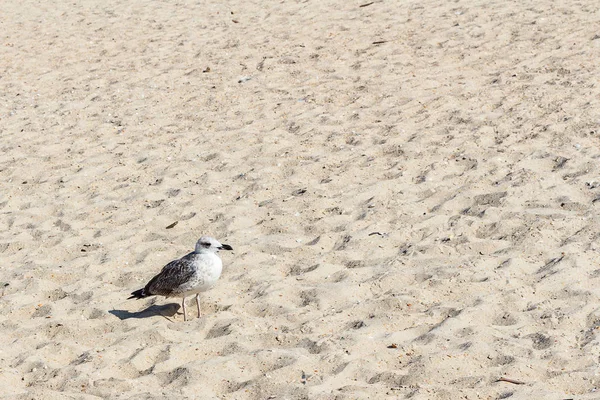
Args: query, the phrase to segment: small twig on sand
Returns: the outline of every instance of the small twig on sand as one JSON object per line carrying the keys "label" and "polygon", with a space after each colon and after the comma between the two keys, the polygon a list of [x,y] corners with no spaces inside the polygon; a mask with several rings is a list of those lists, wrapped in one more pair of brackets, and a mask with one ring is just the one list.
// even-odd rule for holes
{"label": "small twig on sand", "polygon": [[378,235],[382,237],[384,237],[387,235],[380,232],[370,232],[368,236]]}
{"label": "small twig on sand", "polygon": [[368,2],[370,3],[366,3],[359,6],[360,8],[369,6],[375,3],[373,2]]}
{"label": "small twig on sand", "polygon": [[171,224],[165,227],[167,228],[164,229],[171,229],[177,225],[178,223],[178,221],[176,221]]}
{"label": "small twig on sand", "polygon": [[514,384],[518,385],[522,385],[526,383],[524,382],[508,378],[502,377],[495,382],[505,382]]}

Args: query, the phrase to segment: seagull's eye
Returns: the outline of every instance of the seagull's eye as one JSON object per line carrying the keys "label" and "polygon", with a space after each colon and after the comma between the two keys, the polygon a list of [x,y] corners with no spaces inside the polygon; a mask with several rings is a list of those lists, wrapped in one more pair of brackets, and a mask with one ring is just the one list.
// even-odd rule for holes
{"label": "seagull's eye", "polygon": [[212,245],[209,243],[201,243],[202,246],[206,247],[210,247]]}

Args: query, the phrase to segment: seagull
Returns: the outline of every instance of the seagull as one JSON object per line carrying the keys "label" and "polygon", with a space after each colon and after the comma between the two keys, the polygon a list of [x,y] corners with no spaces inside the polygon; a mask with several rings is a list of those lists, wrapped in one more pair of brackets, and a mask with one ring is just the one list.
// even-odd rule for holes
{"label": "seagull", "polygon": [[160,273],[151,279],[144,288],[134,291],[128,299],[139,299],[155,295],[161,295],[167,297],[183,297],[182,304],[184,321],[187,321],[185,302],[187,296],[195,294],[199,318],[201,316],[199,300],[199,294],[212,288],[222,273],[222,261],[217,254],[219,250],[234,250],[230,245],[222,244],[212,237],[204,236],[197,241],[194,251],[177,260],[172,261],[162,268]]}

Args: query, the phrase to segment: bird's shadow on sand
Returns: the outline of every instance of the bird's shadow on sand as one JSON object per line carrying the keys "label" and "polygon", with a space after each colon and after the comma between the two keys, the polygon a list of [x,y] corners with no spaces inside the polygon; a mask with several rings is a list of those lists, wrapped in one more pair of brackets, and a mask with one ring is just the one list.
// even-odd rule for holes
{"label": "bird's shadow on sand", "polygon": [[181,306],[180,304],[170,303],[171,304],[159,305],[152,305],[141,311],[137,312],[131,312],[124,310],[117,310],[115,309],[107,311],[111,314],[122,320],[134,318],[148,318],[158,316],[167,317],[165,318],[173,317],[177,312]]}

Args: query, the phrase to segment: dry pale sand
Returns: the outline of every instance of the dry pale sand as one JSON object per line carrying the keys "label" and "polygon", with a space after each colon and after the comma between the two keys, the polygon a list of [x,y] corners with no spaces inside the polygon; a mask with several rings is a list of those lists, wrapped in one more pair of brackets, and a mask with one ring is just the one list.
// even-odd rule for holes
{"label": "dry pale sand", "polygon": [[[597,2],[512,1],[342,1],[27,1],[0,4],[0,280],[3,286],[0,301],[0,396],[21,399],[211,399],[460,399],[598,399],[600,346],[600,200],[600,15]],[[125,300],[167,262],[190,251],[203,233],[233,245],[236,252],[223,254],[225,271],[217,287],[202,296],[205,316],[183,323],[177,299]],[[497,382],[502,376],[525,383]]]}

